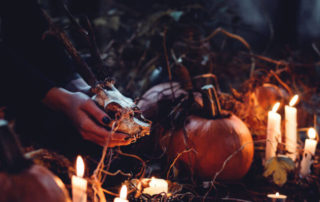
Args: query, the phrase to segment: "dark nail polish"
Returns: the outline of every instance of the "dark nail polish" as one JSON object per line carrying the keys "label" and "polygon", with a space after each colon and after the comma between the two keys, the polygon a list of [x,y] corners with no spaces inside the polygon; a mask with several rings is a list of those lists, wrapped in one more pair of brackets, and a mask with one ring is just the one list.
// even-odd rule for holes
{"label": "dark nail polish", "polygon": [[104,118],[103,116],[102,122],[106,124],[108,124],[112,121],[106,116]]}

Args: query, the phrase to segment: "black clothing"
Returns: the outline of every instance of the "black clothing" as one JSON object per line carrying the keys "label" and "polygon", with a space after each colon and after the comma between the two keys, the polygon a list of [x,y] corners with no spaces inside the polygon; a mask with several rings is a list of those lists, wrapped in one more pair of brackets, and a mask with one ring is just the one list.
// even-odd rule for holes
{"label": "black clothing", "polygon": [[48,23],[43,15],[40,7],[35,0],[18,0],[10,1],[0,0],[0,6],[1,28],[3,42],[0,48],[0,91],[1,95],[7,95],[0,98],[0,104],[13,105],[21,104],[22,100],[27,103],[40,101],[53,86],[62,86],[75,77],[75,73],[70,60],[63,47],[55,37],[46,37],[43,41],[42,36],[48,29]]}
{"label": "black clothing", "polygon": [[0,106],[5,105],[9,110],[11,115],[13,114],[16,121],[15,128],[25,146],[29,145],[43,147],[57,150],[64,153],[74,154],[84,151],[91,147],[96,150],[97,146],[82,139],[76,129],[72,127],[72,124],[64,114],[55,112],[44,106],[40,101],[52,87],[63,87],[71,80],[77,77],[70,59],[66,53],[61,43],[53,36],[42,39],[43,34],[48,30],[48,24],[44,16],[40,7],[35,0],[0,0],[1,37],[0,44]]}

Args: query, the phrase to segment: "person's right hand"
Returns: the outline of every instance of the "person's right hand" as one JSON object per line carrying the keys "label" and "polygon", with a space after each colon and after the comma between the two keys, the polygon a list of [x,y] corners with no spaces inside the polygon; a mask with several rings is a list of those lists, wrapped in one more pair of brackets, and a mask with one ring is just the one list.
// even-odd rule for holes
{"label": "person's right hand", "polygon": [[124,134],[120,133],[113,133],[110,131],[106,130],[103,126],[107,124],[110,120],[107,114],[103,111],[86,95],[80,92],[72,93],[64,89],[60,88],[52,88],[47,94],[43,101],[46,105],[53,109],[62,111],[71,119],[74,125],[78,130],[84,139],[91,141],[99,145],[104,146],[107,142],[108,138],[109,140],[108,147],[111,147],[130,144],[130,140],[125,140],[128,136]]}

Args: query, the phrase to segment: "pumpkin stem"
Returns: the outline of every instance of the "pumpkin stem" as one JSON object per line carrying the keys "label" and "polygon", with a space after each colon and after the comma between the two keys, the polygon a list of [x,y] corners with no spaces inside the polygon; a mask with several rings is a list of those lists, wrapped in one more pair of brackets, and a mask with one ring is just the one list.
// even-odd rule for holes
{"label": "pumpkin stem", "polygon": [[11,130],[6,121],[0,119],[0,171],[4,171],[10,173],[16,173],[20,172],[25,169],[29,168],[32,163],[32,162],[24,157],[20,144],[20,143],[17,137],[13,131]]}
{"label": "pumpkin stem", "polygon": [[201,88],[202,90],[203,99],[205,111],[209,113],[208,115],[212,118],[220,118],[222,114],[221,113],[221,107],[220,102],[218,97],[217,92],[214,86],[210,84],[208,85],[206,85]]}

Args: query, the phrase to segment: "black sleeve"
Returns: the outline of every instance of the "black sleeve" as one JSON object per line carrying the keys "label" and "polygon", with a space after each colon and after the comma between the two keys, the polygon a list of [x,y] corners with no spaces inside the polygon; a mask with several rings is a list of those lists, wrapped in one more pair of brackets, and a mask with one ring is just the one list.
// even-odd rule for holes
{"label": "black sleeve", "polygon": [[[23,0],[5,1],[1,0],[0,10],[2,22],[1,28],[4,45],[14,59],[20,60],[17,71],[23,72],[27,75],[30,75],[33,80],[24,78],[25,85],[38,82],[47,87],[46,88],[41,89],[43,90],[52,85],[62,86],[75,77],[75,73],[71,62],[62,45],[55,37],[48,37],[43,40],[42,37],[44,33],[48,30],[48,24],[44,16],[40,7],[35,0]],[[43,84],[47,81],[47,85]],[[42,95],[43,92],[38,91]],[[27,73],[29,70],[31,73]]]}

